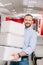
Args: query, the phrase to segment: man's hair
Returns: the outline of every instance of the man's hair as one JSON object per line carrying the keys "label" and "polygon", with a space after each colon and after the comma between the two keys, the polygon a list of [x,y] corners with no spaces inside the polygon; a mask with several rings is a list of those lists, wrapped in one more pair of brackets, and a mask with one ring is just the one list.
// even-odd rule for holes
{"label": "man's hair", "polygon": [[27,14],[23,17],[25,18],[27,16],[31,16],[32,18],[34,17],[30,14]]}

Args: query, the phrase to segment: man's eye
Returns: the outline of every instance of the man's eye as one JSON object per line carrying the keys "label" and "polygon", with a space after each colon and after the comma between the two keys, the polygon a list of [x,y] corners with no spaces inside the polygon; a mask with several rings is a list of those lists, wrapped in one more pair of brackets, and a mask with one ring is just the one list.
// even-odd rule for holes
{"label": "man's eye", "polygon": [[26,18],[25,21],[28,21]]}
{"label": "man's eye", "polygon": [[30,19],[29,21],[31,21]]}
{"label": "man's eye", "polygon": [[29,20],[25,19],[25,21],[31,21],[33,20]]}

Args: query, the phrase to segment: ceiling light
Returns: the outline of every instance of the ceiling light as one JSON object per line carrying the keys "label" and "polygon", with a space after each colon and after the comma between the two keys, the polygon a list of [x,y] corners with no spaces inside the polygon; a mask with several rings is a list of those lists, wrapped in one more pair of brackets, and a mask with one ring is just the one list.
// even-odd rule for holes
{"label": "ceiling light", "polygon": [[1,2],[0,5],[0,6],[4,6]]}
{"label": "ceiling light", "polygon": [[3,13],[1,12],[6,13],[10,13],[10,11],[8,9],[4,8],[0,8],[0,13]]}
{"label": "ceiling light", "polygon": [[30,0],[29,3],[38,3],[36,1],[32,1]]}
{"label": "ceiling light", "polygon": [[23,5],[27,5],[28,4],[28,0],[23,0]]}
{"label": "ceiling light", "polygon": [[15,11],[15,9],[11,10],[14,11]]}
{"label": "ceiling light", "polygon": [[12,3],[7,3],[5,4],[3,5],[5,6],[12,5]]}

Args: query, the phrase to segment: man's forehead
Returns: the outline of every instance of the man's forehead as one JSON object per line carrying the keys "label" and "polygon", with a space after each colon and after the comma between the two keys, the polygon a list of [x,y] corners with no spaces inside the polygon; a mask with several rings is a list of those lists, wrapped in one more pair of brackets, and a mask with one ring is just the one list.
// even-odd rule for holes
{"label": "man's forehead", "polygon": [[30,16],[26,16],[25,19],[32,19],[32,17]]}

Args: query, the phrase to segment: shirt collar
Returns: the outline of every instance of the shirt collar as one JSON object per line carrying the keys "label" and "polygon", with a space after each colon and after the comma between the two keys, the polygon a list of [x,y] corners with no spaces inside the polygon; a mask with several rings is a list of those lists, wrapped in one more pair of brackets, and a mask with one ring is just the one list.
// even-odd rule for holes
{"label": "shirt collar", "polygon": [[29,27],[24,29],[27,30],[33,29],[33,25],[32,25]]}

